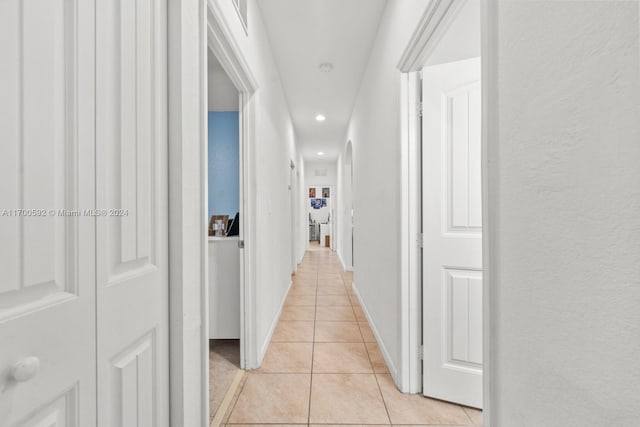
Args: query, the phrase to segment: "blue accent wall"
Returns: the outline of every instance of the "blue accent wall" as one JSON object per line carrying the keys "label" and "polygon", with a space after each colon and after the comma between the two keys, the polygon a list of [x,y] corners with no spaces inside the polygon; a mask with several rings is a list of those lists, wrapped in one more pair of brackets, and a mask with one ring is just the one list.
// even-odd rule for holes
{"label": "blue accent wall", "polygon": [[213,215],[223,215],[228,214],[231,220],[239,210],[239,112],[208,112],[208,206],[209,218]]}

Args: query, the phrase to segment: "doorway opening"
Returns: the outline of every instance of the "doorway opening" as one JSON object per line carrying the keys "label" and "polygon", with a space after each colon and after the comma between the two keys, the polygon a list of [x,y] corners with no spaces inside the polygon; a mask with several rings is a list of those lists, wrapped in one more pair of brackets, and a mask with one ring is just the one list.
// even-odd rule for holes
{"label": "doorway opening", "polygon": [[354,193],[353,186],[353,149],[351,140],[348,140],[345,155],[345,177],[347,184],[345,187],[347,193],[344,197],[345,205],[344,215],[347,232],[347,244],[349,249],[345,252],[348,259],[342,260],[346,271],[352,271],[355,265],[354,258],[354,220],[353,197]]}
{"label": "doorway opening", "polygon": [[297,185],[299,173],[293,160],[290,160],[290,177],[289,186],[290,204],[291,226],[291,240],[290,238],[291,246],[291,274],[295,273],[297,269],[297,238],[300,225],[300,221],[298,209],[299,205],[298,200],[298,185]]}
{"label": "doorway opening", "polygon": [[209,332],[209,387],[210,419],[214,418],[221,409],[224,397],[241,373],[242,339],[241,335],[242,311],[240,295],[241,285],[241,269],[240,219],[243,215],[240,204],[240,132],[239,93],[213,53],[208,50],[207,95],[208,104],[207,119],[208,134],[207,149],[207,216],[209,220],[207,249]]}
{"label": "doorway opening", "polygon": [[483,184],[484,156],[482,84],[481,7],[480,2],[464,0],[451,0],[443,2],[433,2],[427,9],[398,65],[401,72],[403,133],[402,159],[403,163],[402,198],[404,222],[402,226],[402,253],[403,355],[402,390],[481,409],[487,405],[483,396],[487,381],[486,348],[484,344],[487,335],[484,270],[486,217],[483,213]]}
{"label": "doorway opening", "polygon": [[307,205],[307,211],[309,223],[309,247],[317,246],[324,247],[334,250],[333,231],[335,219],[335,209],[331,198],[335,196],[333,186],[322,184],[307,184],[308,194],[309,197]]}
{"label": "doorway opening", "polygon": [[256,81],[237,46],[232,44],[228,29],[220,11],[210,1],[207,5],[207,37],[206,62],[202,64],[206,71],[206,93],[202,94],[204,103],[207,107],[206,125],[203,131],[204,175],[204,188],[202,208],[204,231],[201,257],[205,280],[203,284],[202,353],[205,367],[201,389],[205,389],[203,407],[208,409],[208,419],[212,425],[220,425],[229,401],[228,397],[240,384],[245,369],[256,368],[258,357],[255,333],[254,270],[254,187],[249,184],[253,178],[253,95],[257,88]]}

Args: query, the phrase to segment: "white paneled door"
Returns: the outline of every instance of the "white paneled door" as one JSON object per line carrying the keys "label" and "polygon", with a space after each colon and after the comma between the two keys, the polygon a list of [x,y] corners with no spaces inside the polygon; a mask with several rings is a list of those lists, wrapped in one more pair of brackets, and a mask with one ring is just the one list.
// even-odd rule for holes
{"label": "white paneled door", "polygon": [[78,209],[94,207],[95,181],[94,76],[95,2],[88,0],[1,0],[0,5],[0,196],[0,426],[95,426],[96,387],[95,348],[95,217],[75,215]]}
{"label": "white paneled door", "polygon": [[97,221],[97,336],[98,419],[101,426],[118,427],[130,426],[160,427],[169,425],[168,350],[168,210],[167,129],[166,0],[98,0],[97,5],[97,61],[96,154],[97,208],[109,213]]}
{"label": "white paneled door", "polygon": [[0,0],[0,237],[0,426],[86,427],[167,426],[169,422],[168,355],[167,203],[166,0]]}
{"label": "white paneled door", "polygon": [[423,163],[423,224],[424,240],[423,263],[423,322],[424,370],[423,387],[425,395],[482,409],[482,256],[481,181],[481,119],[480,58],[428,67],[422,70],[423,86],[423,132],[422,141]]}

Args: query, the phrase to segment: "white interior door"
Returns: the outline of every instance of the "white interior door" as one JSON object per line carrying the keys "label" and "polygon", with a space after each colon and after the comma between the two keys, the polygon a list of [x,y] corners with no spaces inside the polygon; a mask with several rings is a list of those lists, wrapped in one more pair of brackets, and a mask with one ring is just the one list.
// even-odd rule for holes
{"label": "white interior door", "polygon": [[75,215],[76,210],[94,208],[94,82],[95,3],[90,1],[40,0],[2,0],[0,4],[0,199],[0,426],[95,426],[96,385],[95,378],[95,218]]}
{"label": "white interior door", "polygon": [[160,427],[169,425],[168,350],[168,247],[167,200],[168,188],[167,151],[166,0],[100,0],[97,4],[97,154],[97,205],[106,215],[98,218],[97,235],[98,419],[101,426],[137,426]]}
{"label": "white interior door", "polygon": [[424,241],[423,264],[423,295],[424,371],[423,386],[425,395],[478,408],[482,408],[482,269],[481,190],[481,121],[480,58],[424,68],[423,73],[423,222]]}

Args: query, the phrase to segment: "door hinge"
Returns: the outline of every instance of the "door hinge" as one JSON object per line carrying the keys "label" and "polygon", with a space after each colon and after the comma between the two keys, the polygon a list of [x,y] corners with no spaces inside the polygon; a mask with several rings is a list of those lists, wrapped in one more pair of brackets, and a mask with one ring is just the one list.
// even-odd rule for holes
{"label": "door hinge", "polygon": [[418,356],[419,360],[424,360],[424,349],[423,345],[419,345],[418,348]]}
{"label": "door hinge", "polygon": [[417,245],[419,248],[423,248],[424,243],[423,238],[423,233],[419,233],[417,237]]}
{"label": "door hinge", "polygon": [[423,102],[421,101],[419,101],[417,107],[419,117],[422,117],[423,115]]}
{"label": "door hinge", "polygon": [[238,240],[238,248],[243,249],[245,248],[245,244],[244,240]]}

